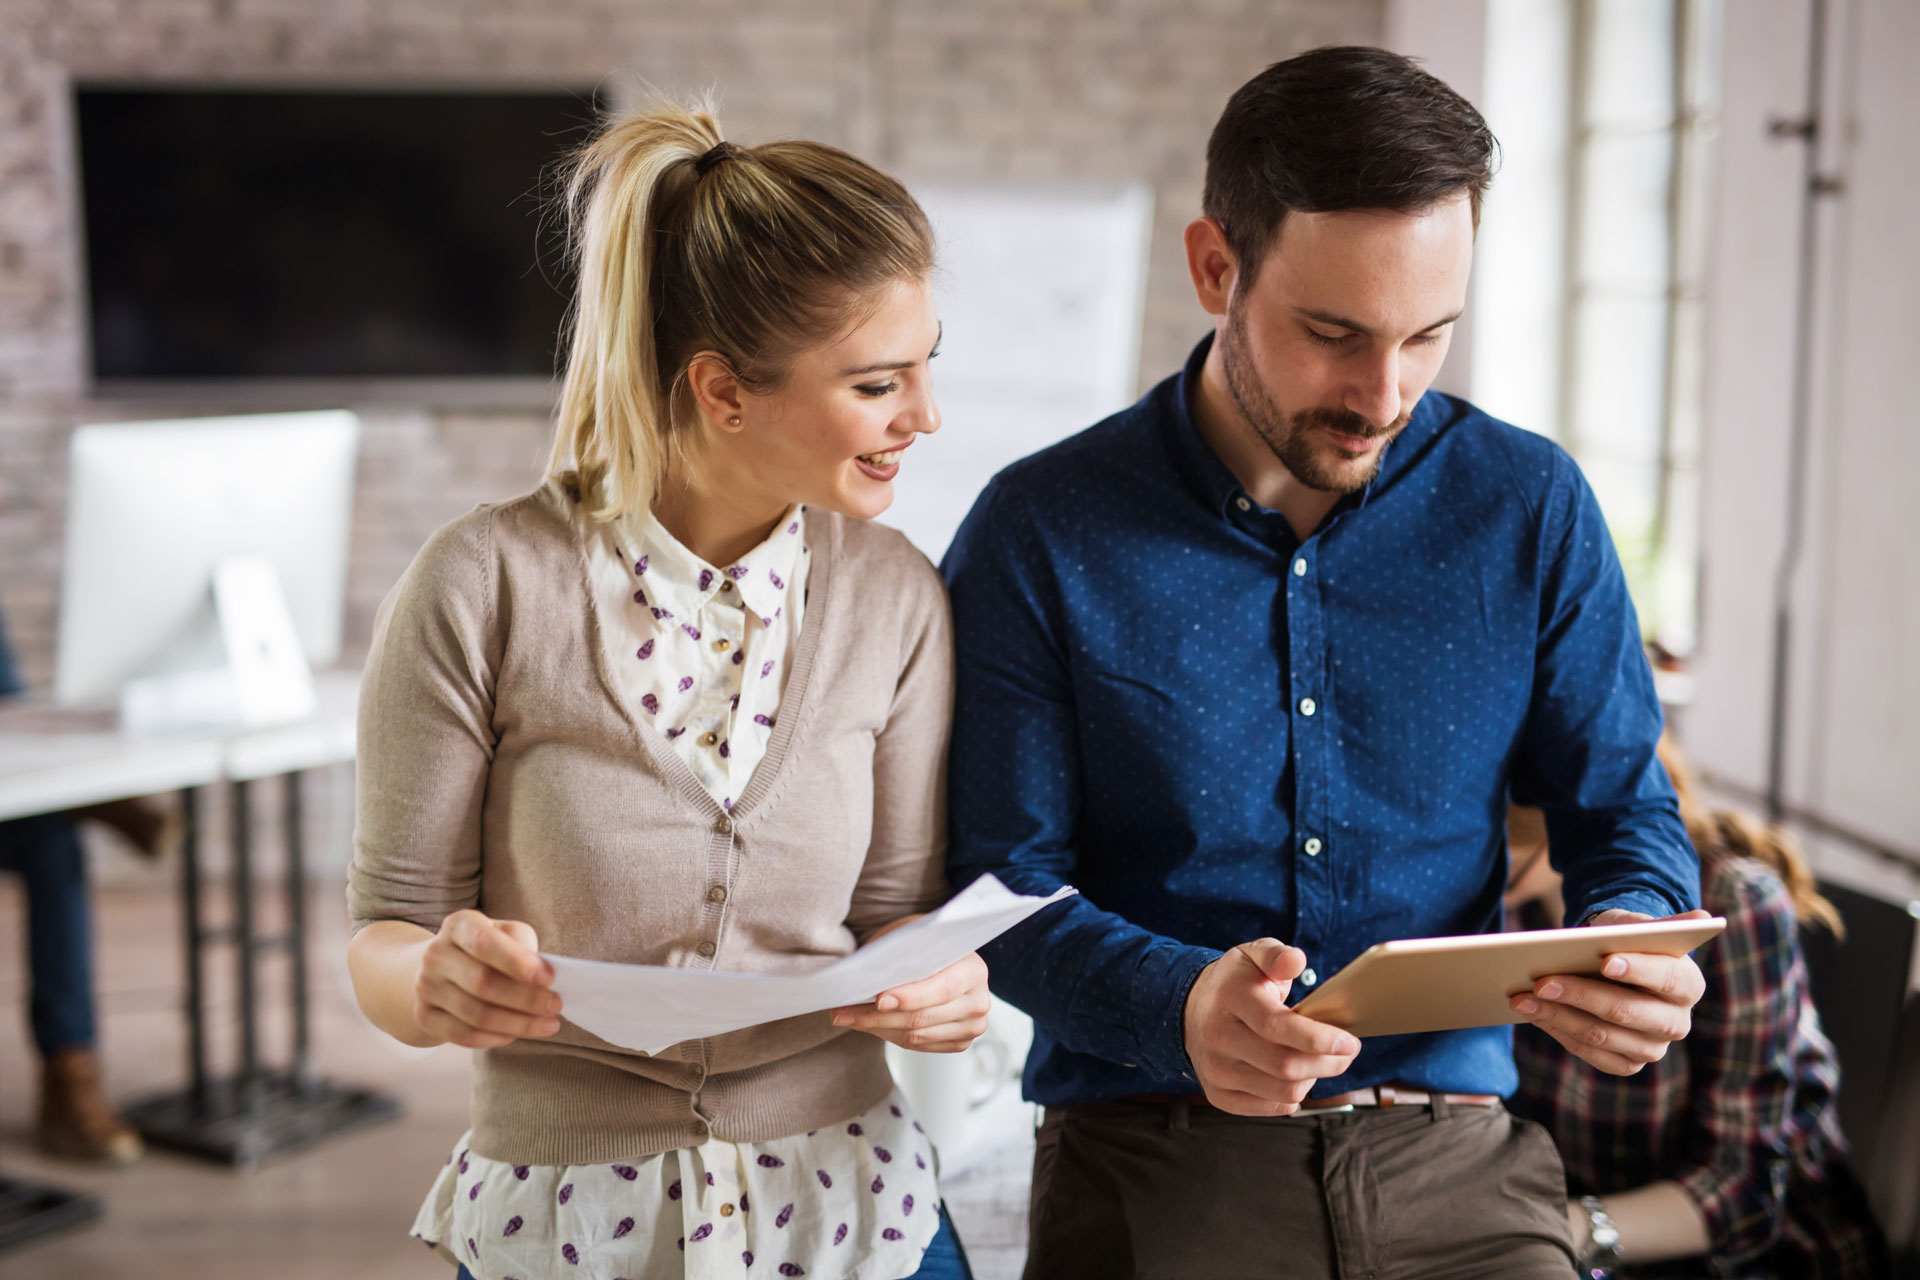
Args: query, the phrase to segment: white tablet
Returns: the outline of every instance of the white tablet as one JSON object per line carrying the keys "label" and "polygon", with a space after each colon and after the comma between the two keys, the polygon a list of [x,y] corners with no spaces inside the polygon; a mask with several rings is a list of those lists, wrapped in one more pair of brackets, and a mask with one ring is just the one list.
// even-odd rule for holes
{"label": "white tablet", "polygon": [[1374,945],[1293,1006],[1297,1012],[1364,1037],[1519,1023],[1527,1019],[1509,1008],[1510,996],[1530,990],[1537,979],[1550,975],[1600,976],[1606,957],[1622,952],[1682,956],[1724,931],[1725,919],[1715,917],[1479,935],[1398,940]]}

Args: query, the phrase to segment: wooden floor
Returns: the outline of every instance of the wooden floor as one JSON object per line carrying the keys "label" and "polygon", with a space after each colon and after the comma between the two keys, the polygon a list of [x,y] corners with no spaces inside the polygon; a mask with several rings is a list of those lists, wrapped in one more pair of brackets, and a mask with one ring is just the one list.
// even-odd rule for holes
{"label": "wooden floor", "polygon": [[[14,879],[0,876],[0,1171],[97,1193],[106,1203],[103,1219],[0,1255],[0,1280],[448,1280],[447,1266],[406,1234],[420,1199],[466,1124],[470,1071],[467,1051],[452,1047],[416,1052],[373,1031],[353,1005],[343,959],[345,920],[337,888],[316,889],[311,914],[310,981],[316,1066],[331,1080],[380,1088],[401,1098],[407,1110],[398,1121],[322,1143],[245,1174],[156,1150],[126,1169],[105,1170],[42,1158],[29,1143],[37,1070],[27,1034],[22,905]],[[176,1086],[186,1078],[185,1033],[180,1009],[183,967],[176,899],[163,886],[95,890],[96,976],[109,1090],[118,1100]],[[947,1193],[979,1280],[1017,1277],[1024,1248],[1025,1153],[1016,1152],[964,1175]],[[232,960],[222,951],[213,956],[209,979],[216,1067],[232,1062]],[[282,1061],[287,1040],[283,962],[269,957],[260,963],[269,1008],[262,1044],[270,1061]],[[262,929],[277,927],[264,898]]]}

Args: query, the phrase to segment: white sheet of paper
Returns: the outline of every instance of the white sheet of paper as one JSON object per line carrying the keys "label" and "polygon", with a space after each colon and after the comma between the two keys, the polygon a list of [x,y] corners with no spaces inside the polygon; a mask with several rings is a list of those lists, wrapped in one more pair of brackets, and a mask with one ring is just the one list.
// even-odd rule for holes
{"label": "white sheet of paper", "polygon": [[562,1017],[610,1043],[652,1054],[685,1040],[703,1038],[810,1012],[870,1001],[890,988],[932,976],[1043,907],[1078,892],[1069,885],[1048,897],[1016,895],[991,874],[980,877],[936,912],[808,975],[746,974],[601,962],[542,953],[555,969],[554,989],[563,1000]]}

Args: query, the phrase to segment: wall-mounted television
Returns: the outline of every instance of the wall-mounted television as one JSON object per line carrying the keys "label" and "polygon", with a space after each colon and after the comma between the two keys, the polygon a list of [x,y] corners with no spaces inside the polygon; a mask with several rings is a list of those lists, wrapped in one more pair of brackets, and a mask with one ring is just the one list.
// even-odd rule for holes
{"label": "wall-mounted television", "polygon": [[184,393],[199,398],[300,399],[299,387],[329,399],[382,395],[521,400],[549,397],[571,280],[565,269],[563,217],[553,203],[555,163],[592,128],[598,104],[593,91],[369,91],[79,83],[74,89],[91,383],[98,394]]}

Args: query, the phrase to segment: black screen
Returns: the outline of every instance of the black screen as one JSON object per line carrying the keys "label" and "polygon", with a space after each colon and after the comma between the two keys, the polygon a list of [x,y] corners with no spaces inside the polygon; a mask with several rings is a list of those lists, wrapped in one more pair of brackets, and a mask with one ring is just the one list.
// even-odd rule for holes
{"label": "black screen", "polygon": [[568,94],[224,91],[82,88],[76,94],[94,377],[98,379],[165,379],[551,376],[570,281],[564,272],[561,218],[550,202],[554,162],[591,129],[592,98]]}

